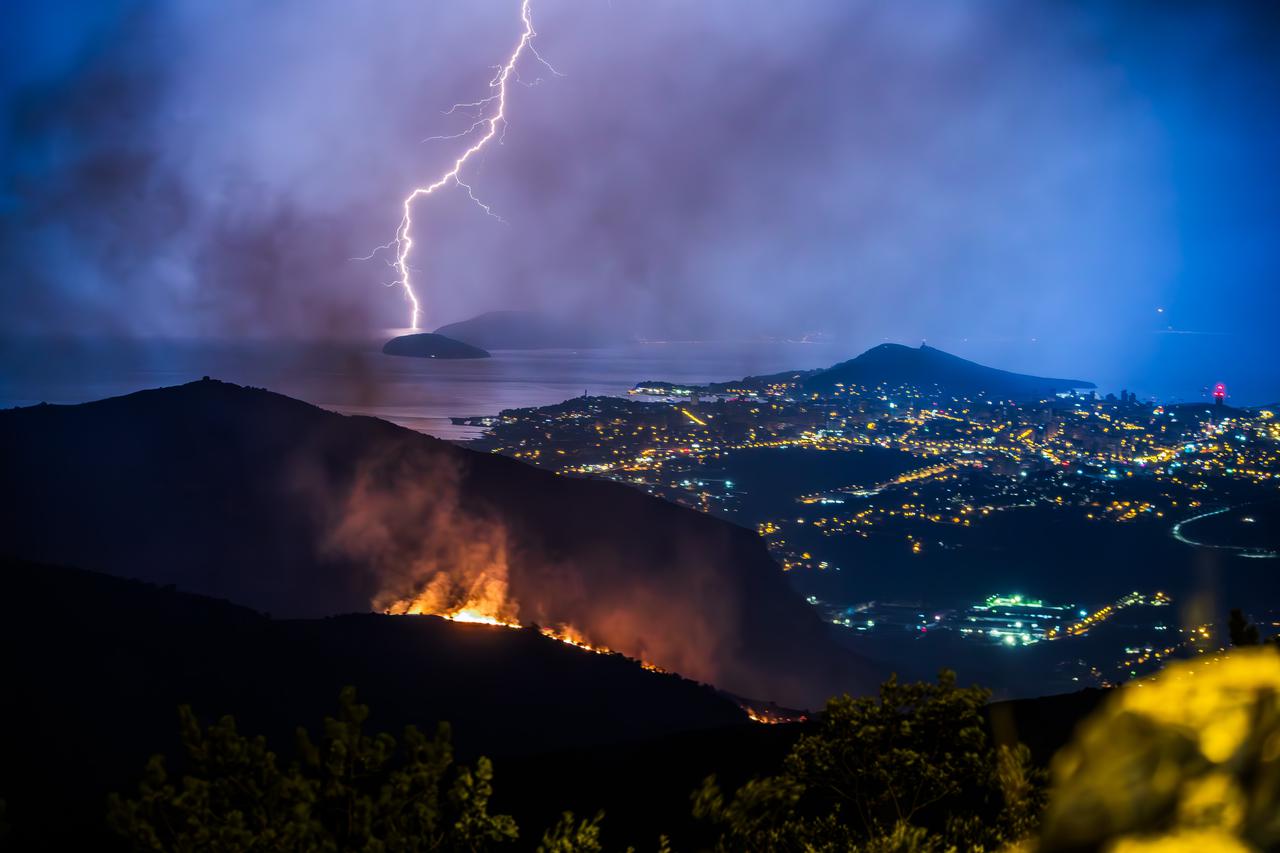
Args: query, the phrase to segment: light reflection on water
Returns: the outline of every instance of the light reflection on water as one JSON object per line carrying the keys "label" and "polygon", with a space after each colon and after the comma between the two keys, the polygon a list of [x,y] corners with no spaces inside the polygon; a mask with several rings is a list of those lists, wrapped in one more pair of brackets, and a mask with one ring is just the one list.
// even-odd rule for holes
{"label": "light reflection on water", "polygon": [[377,416],[418,431],[457,441],[476,436],[477,429],[452,425],[449,417],[491,415],[503,409],[556,403],[581,394],[618,395],[644,379],[707,383],[787,370],[825,367],[858,354],[843,346],[826,343],[775,342],[647,343],[593,350],[494,351],[492,359],[464,360],[413,359],[383,355],[376,346],[295,343],[217,342],[108,342],[16,343],[0,344],[0,408],[38,403],[77,403],[196,380],[204,376],[272,390],[339,412]]}

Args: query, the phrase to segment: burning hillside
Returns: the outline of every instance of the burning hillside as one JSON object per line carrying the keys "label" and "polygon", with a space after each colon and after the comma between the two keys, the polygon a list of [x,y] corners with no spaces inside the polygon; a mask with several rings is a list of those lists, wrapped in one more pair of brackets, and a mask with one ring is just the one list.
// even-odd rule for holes
{"label": "burning hillside", "polygon": [[207,381],[77,406],[50,406],[0,412],[0,468],[11,491],[24,497],[0,522],[0,537],[15,555],[124,574],[225,598],[282,616],[317,616],[371,609],[396,613],[435,613],[473,621],[551,626],[557,638],[595,650],[607,649],[730,691],[799,707],[814,707],[833,692],[869,690],[877,676],[829,639],[818,617],[794,594],[754,533],[612,483],[563,478],[505,458],[476,453],[372,419],[340,416],[269,392]]}
{"label": "burning hillside", "polygon": [[[515,617],[518,608],[505,596],[505,582],[495,578],[479,585],[483,594],[467,594],[460,604],[442,595],[442,589],[448,586],[447,574],[436,575],[421,595],[395,602],[382,610],[389,615],[434,615],[450,621],[505,627],[515,629],[537,629],[542,636],[596,654],[623,654],[605,646],[593,643],[579,631],[565,624],[554,627],[521,624]],[[645,660],[637,660],[645,670],[659,672],[667,671],[656,664]]]}

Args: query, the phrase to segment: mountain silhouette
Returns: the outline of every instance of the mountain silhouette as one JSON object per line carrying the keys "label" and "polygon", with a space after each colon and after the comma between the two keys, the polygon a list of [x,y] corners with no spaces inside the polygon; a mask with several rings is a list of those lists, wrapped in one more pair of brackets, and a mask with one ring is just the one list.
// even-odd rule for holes
{"label": "mountain silhouette", "polygon": [[1082,380],[1048,378],[1020,374],[985,366],[925,345],[914,348],[892,342],[873,347],[855,358],[806,375],[800,382],[807,391],[830,394],[840,386],[849,389],[882,386],[910,386],[925,391],[934,389],[956,396],[977,396],[1020,398],[1050,396],[1057,392],[1080,388],[1095,388],[1094,383]]}

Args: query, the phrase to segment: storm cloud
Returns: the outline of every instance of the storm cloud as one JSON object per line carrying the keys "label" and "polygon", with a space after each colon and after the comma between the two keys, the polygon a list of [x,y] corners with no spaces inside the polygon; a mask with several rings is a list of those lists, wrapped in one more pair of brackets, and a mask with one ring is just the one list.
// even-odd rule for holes
{"label": "storm cloud", "polygon": [[[1052,2],[892,3],[846,0],[784,4],[735,0],[533,0],[540,50],[565,76],[528,64],[512,93],[505,139],[468,165],[466,178],[503,221],[488,218],[455,187],[417,206],[414,257],[430,328],[488,309],[526,307],[604,318],[646,335],[742,337],[820,332],[851,341],[948,340],[978,356],[1039,340],[1044,354],[1022,368],[1082,372],[1119,359],[1158,359],[1162,331],[1258,336],[1277,312],[1276,259],[1277,26],[1263,4],[1111,4]],[[465,128],[468,116],[443,110],[478,96],[519,33],[518,3],[311,0],[143,3],[60,0],[7,7],[3,66],[4,129],[0,132],[0,328],[6,335],[112,333],[140,336],[366,336],[407,323],[408,309],[383,260],[353,261],[394,236],[404,192],[448,167],[460,143],[422,140]]]}

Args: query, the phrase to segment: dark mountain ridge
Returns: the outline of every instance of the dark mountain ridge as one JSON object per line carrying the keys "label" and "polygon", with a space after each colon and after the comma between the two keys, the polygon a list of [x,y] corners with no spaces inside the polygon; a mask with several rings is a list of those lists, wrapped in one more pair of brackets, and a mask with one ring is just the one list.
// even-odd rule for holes
{"label": "dark mountain ridge", "polygon": [[570,625],[592,642],[742,695],[796,707],[813,707],[831,693],[873,688],[877,678],[862,661],[837,647],[816,614],[793,592],[755,533],[610,482],[561,477],[503,457],[477,453],[370,418],[341,416],[274,393],[207,380],[75,406],[38,406],[0,412],[0,477],[15,500],[0,518],[0,550],[12,556],[135,577],[230,600],[279,615],[307,617],[366,611],[418,600],[429,613],[483,599],[503,606],[505,617],[550,626]]}
{"label": "dark mountain ridge", "polygon": [[[523,849],[532,849],[540,832],[565,808],[586,816],[604,808],[611,841],[648,845],[659,831],[694,840],[707,828],[692,819],[689,796],[709,773],[734,788],[754,775],[773,771],[804,724],[763,726],[745,721],[741,711],[713,689],[670,675],[646,672],[635,661],[578,650],[528,630],[454,623],[432,617],[393,617],[371,614],[311,620],[276,620],[228,602],[75,569],[0,559],[7,594],[0,602],[0,640],[8,689],[0,692],[0,792],[7,801],[13,849],[123,849],[104,827],[105,797],[109,791],[133,793],[151,754],[167,754],[171,773],[183,773],[176,705],[188,703],[205,723],[230,713],[242,733],[263,735],[285,763],[293,759],[296,724],[318,732],[322,715],[333,713],[339,688],[351,684],[373,711],[365,731],[399,735],[406,724],[431,733],[437,721],[451,721],[458,761],[489,755],[496,767],[493,811],[517,815]],[[991,706],[994,735],[1026,742],[1041,765],[1101,695],[1093,692]]]}

